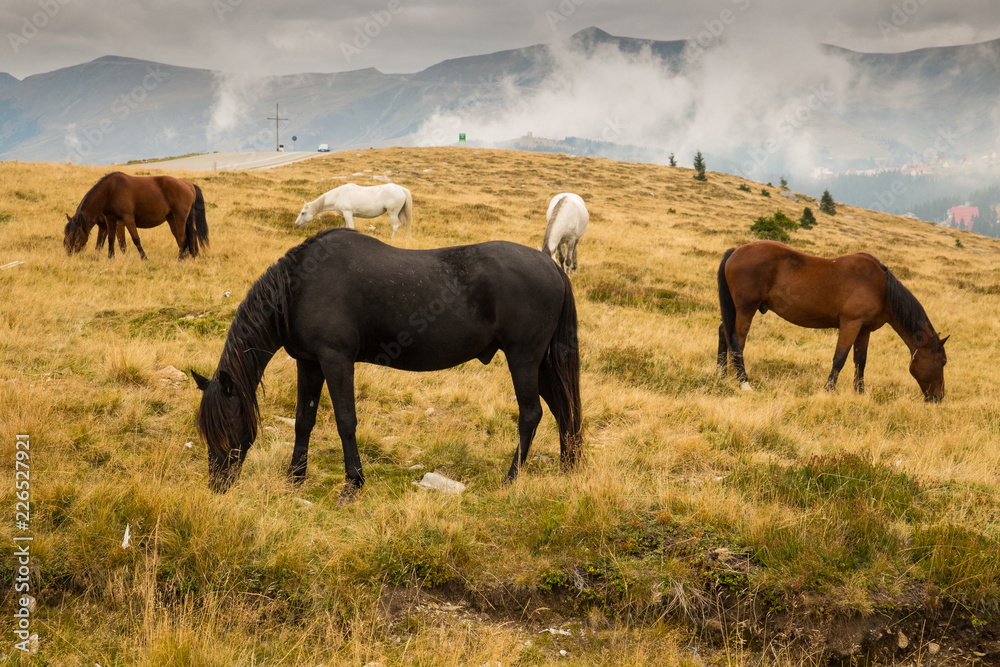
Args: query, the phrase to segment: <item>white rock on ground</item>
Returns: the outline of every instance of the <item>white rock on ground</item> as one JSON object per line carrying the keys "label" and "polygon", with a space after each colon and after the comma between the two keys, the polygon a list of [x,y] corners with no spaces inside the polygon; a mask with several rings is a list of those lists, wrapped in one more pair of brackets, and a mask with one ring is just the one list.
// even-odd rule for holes
{"label": "white rock on ground", "polygon": [[466,486],[462,483],[432,472],[427,472],[419,482],[413,482],[413,484],[426,489],[438,490],[447,493],[460,494],[466,490]]}

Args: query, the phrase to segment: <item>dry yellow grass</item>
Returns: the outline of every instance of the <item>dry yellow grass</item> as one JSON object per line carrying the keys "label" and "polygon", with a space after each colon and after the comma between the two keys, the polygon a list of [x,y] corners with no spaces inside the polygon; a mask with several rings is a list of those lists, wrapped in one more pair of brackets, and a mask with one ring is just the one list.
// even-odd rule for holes
{"label": "dry yellow grass", "polygon": [[[64,216],[107,169],[0,162],[0,262],[25,261],[0,275],[0,470],[12,479],[15,433],[32,435],[33,552],[41,650],[50,664],[537,664],[557,661],[590,664],[800,661],[776,646],[750,654],[730,633],[714,639],[697,620],[712,608],[711,571],[686,555],[621,547],[653,521],[754,556],[754,567],[732,590],[780,595],[784,602],[839,615],[872,614],[880,600],[897,605],[914,580],[937,576],[978,622],[994,623],[973,602],[996,606],[1000,593],[971,601],[966,585],[995,566],[994,561],[957,558],[931,570],[940,553],[921,536],[967,531],[984,552],[997,541],[1000,408],[996,384],[998,241],[841,205],[835,218],[817,212],[818,227],[793,234],[793,246],[820,255],[868,251],[886,263],[921,300],[938,331],[950,335],[946,401],[927,406],[907,370],[907,349],[888,327],[872,335],[865,396],[852,394],[848,367],[835,394],[823,393],[836,335],[797,328],[770,315],[754,320],[746,360],[756,391],[747,395],[714,374],[718,319],[715,275],[723,250],[746,241],[753,218],[779,210],[798,220],[804,205],[738,190],[739,178],[713,173],[700,184],[689,170],[553,155],[479,150],[410,148],[333,154],[272,171],[181,174],[200,183],[207,202],[212,249],[196,261],[176,262],[176,245],[166,226],[140,232],[149,260],[141,263],[133,247],[111,262],[91,249],[67,258],[61,246]],[[341,218],[327,214],[302,233],[291,226],[302,203],[370,168],[411,189],[415,199],[415,236],[393,243],[419,249],[500,238],[540,247],[548,201],[556,192],[578,192],[592,213],[574,281],[580,324],[587,465],[572,476],[558,474],[558,438],[550,415],[542,421],[524,477],[507,490],[498,482],[514,447],[516,406],[503,358],[432,374],[407,374],[365,365],[357,370],[359,440],[369,482],[358,504],[335,508],[343,472],[339,442],[327,396],[318,415],[306,484],[296,491],[284,483],[293,430],[275,417],[294,415],[295,368],[279,350],[265,376],[263,428],[236,488],[224,497],[208,493],[206,456],[193,424],[200,396],[192,383],[161,380],[162,367],[214,371],[234,310],[253,281],[291,246]],[[814,457],[846,454],[920,484],[919,513],[902,516],[871,508],[901,546],[893,561],[873,555],[815,582],[776,552],[797,525],[806,544],[822,530],[839,540],[837,497],[801,507],[770,494],[770,464],[797,471]],[[428,469],[460,479],[471,487],[461,499],[431,495],[409,484]],[[0,582],[12,578],[12,524],[0,524]],[[359,228],[388,242],[388,219],[357,220]],[[14,597],[4,589],[0,633],[9,638]],[[8,517],[13,508],[12,486],[5,483],[1,499]],[[408,603],[387,610],[385,601],[402,590]],[[119,547],[126,522],[132,526],[133,548]],[[567,623],[572,637],[537,633]],[[629,287],[633,305],[614,304]],[[429,607],[435,596],[453,607]]]}

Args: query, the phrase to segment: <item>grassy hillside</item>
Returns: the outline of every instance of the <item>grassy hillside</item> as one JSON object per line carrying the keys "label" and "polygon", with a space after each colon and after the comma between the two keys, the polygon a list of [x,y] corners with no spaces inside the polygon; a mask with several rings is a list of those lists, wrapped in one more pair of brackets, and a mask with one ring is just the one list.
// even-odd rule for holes
{"label": "grassy hillside", "polygon": [[[91,249],[67,258],[61,244],[65,217],[105,169],[0,162],[0,263],[25,262],[0,272],[0,471],[13,480],[16,433],[31,435],[33,631],[41,636],[36,664],[469,664],[788,664],[859,655],[934,660],[1000,651],[1000,495],[997,490],[1000,426],[996,368],[1000,242],[849,207],[818,217],[817,227],[792,233],[792,245],[821,256],[863,251],[877,255],[921,300],[938,331],[950,335],[945,402],[927,405],[908,371],[908,350],[888,326],[872,335],[864,397],[852,393],[848,366],[835,393],[823,393],[836,335],[793,327],[770,314],[756,318],[745,353],[754,393],[715,375],[718,316],[715,274],[724,249],[746,242],[753,219],[780,210],[797,220],[805,206],[720,173],[700,184],[690,170],[552,155],[464,149],[393,149],[335,154],[269,171],[188,174],[205,191],[212,245],[204,257],[181,263],[167,226],[140,232],[149,260],[141,263],[134,248],[111,262]],[[163,368],[213,372],[236,307],[254,280],[289,248],[341,218],[328,214],[303,232],[291,227],[302,202],[350,179],[363,184],[382,173],[414,192],[414,238],[393,243],[420,249],[500,238],[540,247],[548,199],[563,190],[581,194],[592,213],[573,283],[579,310],[587,465],[571,475],[560,474],[555,422],[546,411],[523,476],[508,489],[499,485],[514,448],[517,412],[504,359],[422,375],[358,366],[358,437],[368,482],[358,503],[337,508],[344,467],[329,397],[322,398],[305,486],[293,490],[284,480],[293,438],[295,367],[280,350],[269,365],[261,402],[263,427],[236,487],[224,497],[208,492],[206,453],[194,426],[200,394],[189,379],[173,379]],[[0,484],[0,634],[9,639],[14,628],[14,490]],[[470,487],[460,498],[424,491],[410,484],[429,470],[460,480]],[[387,217],[358,227],[388,242]],[[133,544],[120,546],[127,523]]]}

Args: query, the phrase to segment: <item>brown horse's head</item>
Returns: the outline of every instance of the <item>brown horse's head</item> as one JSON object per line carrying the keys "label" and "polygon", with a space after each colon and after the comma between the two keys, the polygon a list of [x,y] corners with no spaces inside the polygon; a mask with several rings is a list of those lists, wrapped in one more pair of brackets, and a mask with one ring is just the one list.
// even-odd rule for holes
{"label": "brown horse's head", "polygon": [[197,420],[199,432],[207,444],[209,467],[209,485],[212,491],[225,494],[238,477],[245,457],[256,436],[257,416],[256,403],[236,386],[230,375],[220,370],[212,380],[190,371],[198,387],[203,392]]}
{"label": "brown horse's head", "polygon": [[72,255],[83,249],[88,239],[91,226],[85,215],[78,210],[72,218],[67,214],[67,223],[64,230],[64,247],[68,255]]}
{"label": "brown horse's head", "polygon": [[917,381],[927,401],[939,402],[943,399],[945,392],[943,369],[947,362],[946,353],[944,347],[948,337],[939,338],[937,333],[931,332],[931,340],[928,344],[917,347],[912,356],[910,367],[910,373]]}

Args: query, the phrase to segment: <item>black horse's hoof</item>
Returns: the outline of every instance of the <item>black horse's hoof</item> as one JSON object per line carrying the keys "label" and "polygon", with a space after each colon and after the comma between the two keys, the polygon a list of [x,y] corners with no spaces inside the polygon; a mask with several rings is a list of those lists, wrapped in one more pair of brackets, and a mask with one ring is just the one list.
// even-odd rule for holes
{"label": "black horse's hoof", "polygon": [[350,480],[345,483],[336,505],[341,506],[351,504],[357,500],[361,491],[361,484]]}

